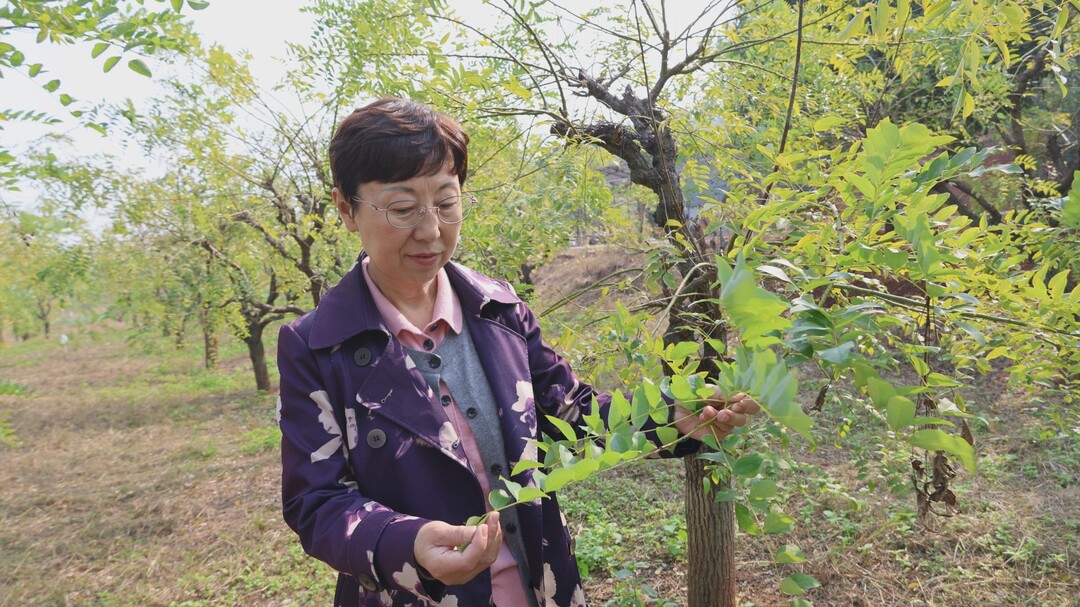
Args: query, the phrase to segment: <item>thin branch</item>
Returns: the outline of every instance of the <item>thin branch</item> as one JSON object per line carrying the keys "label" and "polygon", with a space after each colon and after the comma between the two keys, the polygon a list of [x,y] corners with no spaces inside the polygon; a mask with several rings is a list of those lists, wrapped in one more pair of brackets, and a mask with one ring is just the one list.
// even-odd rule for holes
{"label": "thin branch", "polygon": [[[792,126],[794,108],[800,72],[804,25],[804,12],[805,0],[798,0],[797,36],[796,43],[796,50],[788,102],[784,126],[776,156],[782,155],[786,149],[787,140]],[[766,204],[776,181],[772,180],[758,198],[759,204]],[[776,162],[769,174],[771,175],[779,170],[780,164]]]}

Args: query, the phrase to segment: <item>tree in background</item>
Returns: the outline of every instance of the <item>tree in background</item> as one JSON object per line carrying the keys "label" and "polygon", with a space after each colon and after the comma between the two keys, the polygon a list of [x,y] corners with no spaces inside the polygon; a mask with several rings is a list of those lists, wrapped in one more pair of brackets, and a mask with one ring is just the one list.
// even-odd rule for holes
{"label": "tree in background", "polygon": [[[51,0],[39,1],[9,0],[0,10],[0,79],[18,73],[40,82],[45,90],[56,95],[62,106],[71,108],[71,117],[105,135],[105,125],[99,120],[97,108],[86,108],[64,90],[59,79],[52,78],[46,65],[34,59],[34,48],[24,42],[32,36],[35,43],[60,45],[93,44],[89,52],[93,58],[101,58],[103,71],[110,72],[126,55],[128,68],[141,75],[150,76],[151,70],[143,59],[158,54],[184,52],[195,44],[196,39],[182,13],[185,2],[180,0],[153,0],[160,10],[150,10],[144,0],[107,0],[92,2],[69,0]],[[5,145],[0,147],[0,182],[7,188],[16,188],[23,172],[16,156]],[[3,122],[15,120],[59,124],[59,118],[32,108],[0,107],[0,131]],[[205,8],[208,2],[188,0],[187,5],[194,10]]]}

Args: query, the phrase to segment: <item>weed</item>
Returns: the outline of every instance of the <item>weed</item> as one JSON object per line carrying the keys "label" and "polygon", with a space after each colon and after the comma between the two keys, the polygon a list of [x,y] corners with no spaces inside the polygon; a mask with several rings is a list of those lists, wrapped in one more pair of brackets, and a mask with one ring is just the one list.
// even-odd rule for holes
{"label": "weed", "polygon": [[239,440],[240,444],[239,449],[242,453],[250,455],[278,449],[280,445],[281,436],[280,429],[276,426],[269,427],[262,427],[253,429],[240,435]]}
{"label": "weed", "polygon": [[615,575],[616,582],[612,598],[602,604],[606,607],[679,607],[680,603],[663,597],[649,584],[641,580],[636,573],[638,569],[648,569],[648,563],[630,563],[626,569],[619,570]]}

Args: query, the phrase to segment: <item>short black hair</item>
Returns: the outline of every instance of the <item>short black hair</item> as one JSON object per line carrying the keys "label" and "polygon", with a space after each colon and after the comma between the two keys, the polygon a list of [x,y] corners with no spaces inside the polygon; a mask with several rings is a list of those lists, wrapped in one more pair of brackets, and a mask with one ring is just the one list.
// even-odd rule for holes
{"label": "short black hair", "polygon": [[389,183],[408,180],[419,175],[434,175],[449,165],[451,174],[463,185],[467,175],[469,138],[457,121],[425,104],[387,96],[355,110],[339,124],[329,146],[330,166],[334,184],[352,203],[360,185],[371,182]]}

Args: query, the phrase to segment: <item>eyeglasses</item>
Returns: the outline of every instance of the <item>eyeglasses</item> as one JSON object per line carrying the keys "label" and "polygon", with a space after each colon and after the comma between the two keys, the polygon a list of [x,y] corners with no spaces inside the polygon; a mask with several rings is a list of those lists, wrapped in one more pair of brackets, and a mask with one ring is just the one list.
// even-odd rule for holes
{"label": "eyeglasses", "polygon": [[445,224],[457,224],[463,221],[477,200],[470,191],[462,194],[445,198],[431,206],[421,204],[415,200],[400,200],[389,203],[386,207],[379,207],[356,196],[351,197],[357,202],[368,205],[374,210],[384,212],[388,222],[395,227],[404,229],[411,228],[421,223],[427,212],[433,211],[441,222]]}

